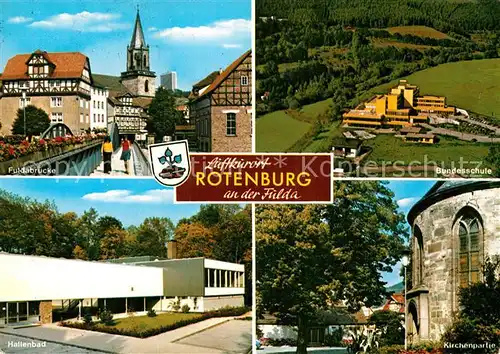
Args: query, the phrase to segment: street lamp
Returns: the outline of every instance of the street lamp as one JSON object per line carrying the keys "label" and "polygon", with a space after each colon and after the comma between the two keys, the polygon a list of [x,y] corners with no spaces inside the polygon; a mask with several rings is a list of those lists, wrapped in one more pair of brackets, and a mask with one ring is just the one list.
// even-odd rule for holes
{"label": "street lamp", "polygon": [[404,250],[402,256],[401,263],[404,268],[404,346],[406,352],[407,350],[407,267],[409,264],[409,257],[410,253],[408,250]]}
{"label": "street lamp", "polygon": [[26,138],[26,117],[25,113],[26,103],[26,91],[24,88],[22,91],[23,113],[23,117],[24,129],[24,135]]}

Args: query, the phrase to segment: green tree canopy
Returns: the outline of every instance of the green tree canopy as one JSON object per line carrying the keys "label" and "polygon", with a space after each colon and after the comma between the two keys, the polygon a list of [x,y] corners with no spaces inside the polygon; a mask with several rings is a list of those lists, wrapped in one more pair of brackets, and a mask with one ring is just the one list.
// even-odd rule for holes
{"label": "green tree canopy", "polygon": [[327,309],[333,304],[345,301],[349,309],[354,312],[364,305],[369,306],[379,303],[385,293],[384,283],[381,278],[384,271],[390,271],[399,259],[407,236],[403,215],[399,211],[392,192],[380,181],[358,182],[336,182],[334,203],[329,205],[262,205],[256,207],[257,270],[257,281],[261,307],[258,312],[268,311],[276,315],[278,319],[298,326],[297,353],[306,353],[308,328],[318,311]]}
{"label": "green tree canopy", "polygon": [[[42,133],[50,126],[51,122],[46,112],[42,109],[38,108],[33,105],[29,105],[25,107],[26,123],[26,136],[40,135]],[[24,135],[24,116],[23,109],[18,109],[16,118],[14,121],[12,128],[12,134],[17,134]]]}
{"label": "green tree canopy", "polygon": [[183,113],[177,110],[175,104],[175,98],[169,90],[160,87],[157,91],[148,109],[149,117],[146,128],[149,133],[156,135],[157,140],[161,140],[165,136],[172,136],[175,131],[175,125],[183,123]]}

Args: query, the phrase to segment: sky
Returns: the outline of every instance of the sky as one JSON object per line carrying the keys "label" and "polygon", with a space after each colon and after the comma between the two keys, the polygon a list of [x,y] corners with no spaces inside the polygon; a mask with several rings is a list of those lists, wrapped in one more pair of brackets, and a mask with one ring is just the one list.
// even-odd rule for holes
{"label": "sky", "polygon": [[[411,180],[408,179],[404,180],[391,180],[388,184],[388,188],[394,192],[398,206],[398,210],[406,216],[412,207],[419,199],[425,195],[430,188],[434,185],[435,181],[425,180]],[[393,269],[392,273],[383,273],[383,280],[390,286],[405,280],[400,275],[401,263],[399,262]],[[409,229],[410,224],[407,224]]]}
{"label": "sky", "polygon": [[182,218],[191,216],[198,212],[200,204],[173,204],[173,189],[163,187],[154,179],[104,179],[84,178],[80,179],[54,178],[40,178],[30,177],[28,178],[0,178],[0,189],[22,196],[42,201],[48,200],[54,203],[60,212],[66,212],[73,211],[80,215],[91,207],[97,210],[99,216],[113,216],[120,220],[124,226],[139,225],[148,217],[169,217],[175,224]]}
{"label": "sky", "polygon": [[8,59],[16,54],[31,53],[38,49],[50,52],[69,51],[80,51],[90,58],[92,73],[118,75],[126,69],[126,48],[131,39],[138,5],[146,42],[150,47],[150,68],[157,73],[157,86],[160,75],[168,71],[176,71],[179,89],[190,90],[193,85],[215,70],[223,69],[251,47],[251,0],[63,0],[0,0],[0,72],[2,72]]}

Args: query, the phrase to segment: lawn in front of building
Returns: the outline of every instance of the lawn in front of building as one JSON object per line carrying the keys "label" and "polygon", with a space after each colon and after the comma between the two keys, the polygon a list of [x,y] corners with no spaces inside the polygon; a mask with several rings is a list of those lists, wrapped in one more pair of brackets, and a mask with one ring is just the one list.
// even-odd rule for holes
{"label": "lawn in front of building", "polygon": [[104,327],[127,331],[131,331],[142,332],[162,327],[168,327],[184,321],[189,321],[203,316],[201,313],[161,313],[154,317],[150,317],[145,315],[141,316],[132,316],[113,320],[115,324],[107,326],[103,324],[97,324],[97,327],[103,328]]}
{"label": "lawn in front of building", "polygon": [[439,166],[452,167],[459,167],[461,157],[464,162],[464,167],[478,167],[474,162],[482,162],[488,153],[489,144],[483,143],[461,141],[453,138],[440,136],[439,143],[430,145],[426,144],[408,143],[399,138],[389,135],[380,134],[374,139],[365,141],[364,145],[373,147],[373,151],[364,162],[373,161],[378,163],[387,162],[403,161],[406,166],[412,162],[415,164],[423,164],[425,161],[430,162],[435,161]]}

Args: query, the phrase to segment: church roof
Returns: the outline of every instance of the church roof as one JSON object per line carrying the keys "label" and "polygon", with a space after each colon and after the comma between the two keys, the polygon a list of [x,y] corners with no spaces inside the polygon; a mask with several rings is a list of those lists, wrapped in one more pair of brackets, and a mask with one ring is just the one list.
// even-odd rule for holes
{"label": "church roof", "polygon": [[467,193],[478,190],[482,190],[494,188],[500,188],[500,181],[484,180],[472,180],[457,180],[437,181],[429,190],[411,209],[408,214],[408,222],[412,225],[415,218],[424,210],[431,205],[448,198],[465,193]]}
{"label": "church roof", "polygon": [[135,48],[146,47],[146,44],[142,27],[140,18],[139,11],[137,11],[136,19],[134,29],[131,40],[130,45],[130,47]]}
{"label": "church roof", "polygon": [[[82,74],[87,58],[85,55],[79,52],[56,52],[50,53],[39,51],[34,52],[42,54],[45,59],[54,65],[54,70],[50,76],[50,78],[63,78],[67,79],[72,78],[81,78]],[[27,62],[34,53],[27,54],[18,54],[9,59],[6,65],[2,76],[2,80],[10,80],[29,79],[27,72],[28,71]]]}

